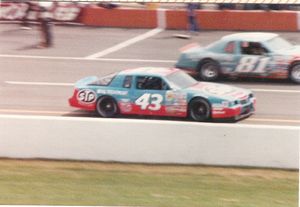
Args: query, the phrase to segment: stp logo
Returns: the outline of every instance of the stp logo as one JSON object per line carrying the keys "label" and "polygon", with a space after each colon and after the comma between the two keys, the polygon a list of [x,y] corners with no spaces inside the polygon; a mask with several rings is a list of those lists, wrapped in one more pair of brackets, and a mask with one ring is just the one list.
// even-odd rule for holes
{"label": "stp logo", "polygon": [[93,90],[83,89],[85,90],[80,90],[77,95],[77,99],[81,102],[87,103],[91,103],[95,101],[96,99],[96,95],[94,91]]}

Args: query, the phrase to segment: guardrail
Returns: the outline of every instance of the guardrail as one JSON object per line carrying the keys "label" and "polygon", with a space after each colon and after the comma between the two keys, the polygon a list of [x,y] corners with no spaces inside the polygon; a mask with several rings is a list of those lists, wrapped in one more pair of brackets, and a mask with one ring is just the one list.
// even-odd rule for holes
{"label": "guardrail", "polygon": [[19,158],[34,158],[57,159],[108,161],[144,163],[161,163],[194,164],[229,166],[241,166],[264,167],[298,169],[299,165],[299,143],[300,127],[289,127],[233,124],[205,123],[170,121],[122,119],[108,119],[40,116],[30,116],[0,115],[0,157]]}

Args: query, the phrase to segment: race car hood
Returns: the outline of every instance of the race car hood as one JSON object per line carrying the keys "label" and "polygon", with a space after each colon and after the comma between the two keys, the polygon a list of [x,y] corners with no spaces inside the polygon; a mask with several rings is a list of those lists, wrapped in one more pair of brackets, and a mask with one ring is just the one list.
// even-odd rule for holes
{"label": "race car hood", "polygon": [[86,77],[82,79],[81,79],[75,83],[75,87],[79,88],[85,86],[94,82],[98,80],[99,78],[95,76],[88,76],[90,77]]}
{"label": "race car hood", "polygon": [[198,83],[186,89],[190,92],[197,94],[201,94],[208,97],[216,97],[231,101],[239,99],[243,99],[247,97],[248,97],[251,92],[250,90],[240,88],[222,84],[206,82],[198,82]]}

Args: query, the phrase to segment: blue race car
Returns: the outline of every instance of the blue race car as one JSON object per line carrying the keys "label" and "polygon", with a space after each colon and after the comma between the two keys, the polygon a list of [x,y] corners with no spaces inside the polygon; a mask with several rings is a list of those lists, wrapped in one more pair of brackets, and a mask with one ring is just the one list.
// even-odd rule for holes
{"label": "blue race car", "polygon": [[198,121],[206,121],[210,119],[231,119],[236,120],[250,115],[254,113],[256,99],[251,91],[244,89],[221,84],[205,82],[199,82],[190,76],[178,69],[170,68],[157,68],[146,67],[142,68],[130,69],[99,78],[95,76],[83,78],[76,83],[73,95],[68,101],[71,106],[91,111],[95,111],[102,117],[113,117],[119,114],[151,115],[160,116],[189,117],[193,120]]}
{"label": "blue race car", "polygon": [[273,78],[276,79],[290,79],[294,82],[300,84],[300,46],[293,45],[279,36],[278,34],[273,33],[251,32],[246,32],[244,33],[237,33],[225,36],[219,40],[205,47],[196,46],[190,47],[187,46],[182,52],[176,65],[177,68],[183,69],[187,72],[196,76],[202,80],[209,81],[215,81],[222,76],[241,77]]}

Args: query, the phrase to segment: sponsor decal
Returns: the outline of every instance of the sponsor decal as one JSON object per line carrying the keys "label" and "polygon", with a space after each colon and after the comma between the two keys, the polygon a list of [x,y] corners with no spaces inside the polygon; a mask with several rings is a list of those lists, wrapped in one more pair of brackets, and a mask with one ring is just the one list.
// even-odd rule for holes
{"label": "sponsor decal", "polygon": [[13,20],[22,19],[25,15],[26,11],[28,7],[26,4],[22,4],[10,3],[12,4],[4,3],[6,4],[0,3],[0,19]]}
{"label": "sponsor decal", "polygon": [[227,112],[223,111],[213,111],[213,114],[225,114]]}
{"label": "sponsor decal", "polygon": [[167,91],[166,94],[166,101],[173,101],[175,98],[175,93],[172,91]]}
{"label": "sponsor decal", "polygon": [[186,108],[187,102],[187,97],[186,93],[179,92],[173,91],[167,91],[165,97],[166,95],[166,105],[165,109],[168,114],[186,113],[187,107]]}
{"label": "sponsor decal", "polygon": [[128,91],[111,90],[109,89],[98,89],[97,92],[98,94],[102,94],[117,95],[123,95],[123,96],[128,94]]}
{"label": "sponsor decal", "polygon": [[216,103],[212,104],[213,109],[218,110],[222,110],[227,107],[228,107],[228,102],[223,102],[225,103],[221,102],[223,103]]}
{"label": "sponsor decal", "polygon": [[175,113],[182,112],[180,113],[186,112],[186,106],[178,105],[169,105],[171,106],[166,106],[165,109],[167,113]]}
{"label": "sponsor decal", "polygon": [[171,91],[167,91],[165,97],[166,95],[166,104],[169,105],[173,104],[186,105],[187,101],[187,95],[184,93]]}
{"label": "sponsor decal", "polygon": [[[47,16],[55,21],[60,21],[64,22],[71,21],[77,21],[79,16],[81,12],[82,7],[76,4],[72,3],[64,3],[56,2],[55,4],[54,2],[52,7],[48,9],[48,13]],[[0,3],[0,19],[3,20],[20,20],[24,18],[25,18],[27,10],[29,9],[29,6],[25,3]],[[37,21],[39,16],[39,11],[38,13],[37,8],[38,4],[36,4],[31,6],[35,8],[30,8],[30,10],[28,16],[26,17],[28,20]]]}
{"label": "sponsor decal", "polygon": [[133,107],[132,109],[132,103],[131,105],[130,99],[121,99],[119,103],[119,108],[120,106],[121,111],[125,112],[129,112],[132,111]]}
{"label": "sponsor decal", "polygon": [[96,93],[92,90],[86,89],[82,89],[84,90],[80,90],[77,94],[77,100],[80,102],[88,104],[95,102],[96,98]]}

